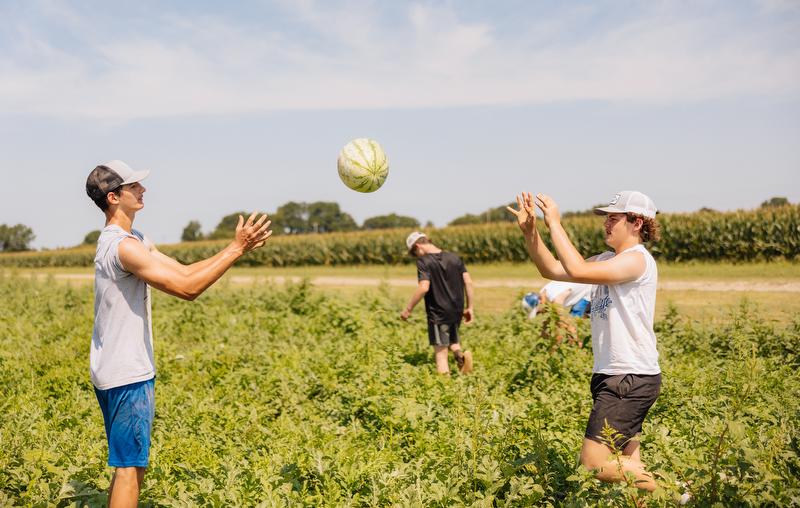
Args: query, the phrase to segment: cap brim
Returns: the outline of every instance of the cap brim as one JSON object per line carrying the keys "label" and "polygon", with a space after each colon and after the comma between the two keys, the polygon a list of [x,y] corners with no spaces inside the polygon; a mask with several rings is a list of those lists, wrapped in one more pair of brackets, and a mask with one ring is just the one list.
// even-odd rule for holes
{"label": "cap brim", "polygon": [[624,211],[615,207],[611,206],[606,206],[608,207],[595,208],[593,212],[597,215],[606,215],[612,213],[625,213]]}
{"label": "cap brim", "polygon": [[140,181],[146,178],[149,174],[151,170],[142,170],[140,171],[135,171],[127,180],[123,181],[121,185],[125,185],[135,183]]}

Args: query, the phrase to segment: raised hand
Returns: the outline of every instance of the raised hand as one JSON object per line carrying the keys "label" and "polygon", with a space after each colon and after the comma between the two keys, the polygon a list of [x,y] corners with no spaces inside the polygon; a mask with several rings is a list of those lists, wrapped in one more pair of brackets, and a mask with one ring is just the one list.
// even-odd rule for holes
{"label": "raised hand", "polygon": [[546,195],[542,194],[536,194],[536,206],[543,212],[545,223],[549,228],[551,225],[560,221],[560,212],[556,203],[553,199]]}
{"label": "raised hand", "polygon": [[245,223],[243,216],[239,216],[234,243],[241,248],[243,253],[247,253],[263,246],[272,233],[269,227],[272,224],[265,213],[256,221],[257,212],[253,212]]}
{"label": "raised hand", "polygon": [[510,206],[506,207],[508,211],[516,216],[518,225],[524,235],[529,236],[535,232],[535,223],[536,219],[533,207],[533,200],[531,194],[523,192],[515,198],[519,209],[516,210]]}

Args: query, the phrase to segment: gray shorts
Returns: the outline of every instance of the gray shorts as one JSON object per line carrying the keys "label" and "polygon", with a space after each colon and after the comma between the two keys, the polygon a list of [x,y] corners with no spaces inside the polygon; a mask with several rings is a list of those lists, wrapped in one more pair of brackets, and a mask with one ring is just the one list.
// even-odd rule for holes
{"label": "gray shorts", "polygon": [[428,321],[429,344],[432,346],[446,346],[459,343],[459,327],[460,323],[446,324],[436,324]]}

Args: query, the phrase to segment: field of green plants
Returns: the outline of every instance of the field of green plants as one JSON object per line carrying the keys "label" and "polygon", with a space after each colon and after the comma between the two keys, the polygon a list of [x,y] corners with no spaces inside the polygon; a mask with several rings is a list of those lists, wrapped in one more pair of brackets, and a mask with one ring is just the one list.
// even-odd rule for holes
{"label": "field of green plants", "polygon": [[[145,505],[172,506],[674,506],[680,493],[676,482],[689,482],[695,506],[784,506],[800,504],[800,320],[779,326],[759,318],[758,310],[742,305],[721,322],[693,323],[674,310],[656,324],[664,379],[663,392],[645,423],[642,457],[662,480],[663,490],[647,496],[623,485],[600,484],[576,462],[591,403],[588,384],[592,362],[586,323],[578,323],[577,344],[556,344],[551,321],[528,322],[516,308],[464,328],[464,342],[475,353],[476,371],[470,376],[439,377],[433,370],[422,312],[409,324],[397,319],[400,305],[385,288],[367,291],[358,299],[341,300],[302,284],[288,287],[216,287],[192,303],[154,293],[154,320],[158,374],[156,386],[157,406],[150,465],[141,498]],[[88,358],[92,321],[92,288],[0,276],[0,505],[47,506],[102,506],[111,471],[105,464],[106,447],[101,415],[89,380]]]}
{"label": "field of green plants", "polygon": [[[800,258],[800,205],[723,213],[715,212],[658,215],[664,238],[649,249],[657,259],[669,261],[744,261],[782,259],[793,260]],[[396,264],[411,262],[403,246],[409,230],[404,229],[365,232],[293,235],[274,237],[262,248],[241,259],[238,266],[279,266]],[[479,226],[458,226],[426,231],[434,241],[457,253],[468,263],[511,262],[527,262],[528,258],[522,238],[516,225],[509,223],[495,223]],[[0,266],[27,267],[55,267],[92,266],[95,252],[93,245],[82,248],[6,254],[0,255]],[[596,253],[606,250],[602,234],[602,218],[594,216],[578,216],[564,219],[565,228],[581,253]],[[189,263],[210,257],[226,245],[226,241],[204,241],[161,246],[162,251],[184,263]],[[547,243],[550,238],[541,223],[540,230]]]}

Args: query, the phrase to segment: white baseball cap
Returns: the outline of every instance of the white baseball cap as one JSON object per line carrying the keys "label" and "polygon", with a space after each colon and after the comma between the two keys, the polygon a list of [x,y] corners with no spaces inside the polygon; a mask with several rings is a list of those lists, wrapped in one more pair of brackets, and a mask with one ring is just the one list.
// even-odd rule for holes
{"label": "white baseball cap", "polygon": [[135,171],[126,163],[120,160],[114,160],[100,164],[113,171],[123,179],[122,185],[130,184],[141,181],[149,175],[150,171],[146,170]]}
{"label": "white baseball cap", "polygon": [[86,183],[86,192],[92,200],[103,199],[103,196],[123,185],[129,184],[141,181],[149,175],[149,170],[134,171],[132,168],[122,161],[118,160],[113,160],[96,166],[88,176]]}
{"label": "white baseball cap", "polygon": [[428,238],[424,233],[414,231],[408,236],[406,241],[407,248],[410,254],[413,248],[417,241],[423,238]]}
{"label": "white baseball cap", "polygon": [[641,215],[650,218],[656,218],[657,209],[653,201],[646,195],[637,191],[622,191],[614,195],[608,206],[593,209],[594,213],[600,215],[605,215],[611,213],[632,213]]}

